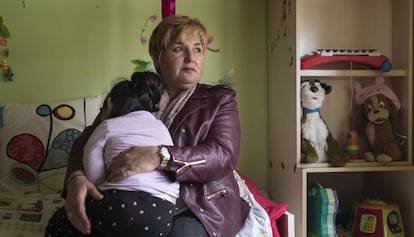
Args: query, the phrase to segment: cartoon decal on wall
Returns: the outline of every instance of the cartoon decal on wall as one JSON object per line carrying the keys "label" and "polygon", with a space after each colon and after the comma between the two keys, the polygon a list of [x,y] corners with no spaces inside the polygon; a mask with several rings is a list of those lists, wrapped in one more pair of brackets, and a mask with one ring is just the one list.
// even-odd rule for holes
{"label": "cartoon decal on wall", "polygon": [[66,166],[68,161],[70,150],[76,138],[80,136],[81,131],[72,128],[61,131],[53,140],[51,144],[53,128],[53,117],[60,120],[71,120],[75,115],[75,110],[72,106],[65,104],[61,104],[52,110],[48,104],[41,104],[36,109],[36,114],[42,117],[49,118],[50,122],[48,138],[46,147],[39,138],[34,135],[25,133],[13,136],[7,144],[7,156],[10,158],[19,162],[12,166],[9,171],[10,175],[16,181],[22,184],[29,185],[33,185],[39,182],[37,173],[54,169],[58,169]]}
{"label": "cartoon decal on wall", "polygon": [[141,31],[141,35],[140,40],[141,38],[141,44],[144,45],[148,43],[148,39],[147,28],[150,26],[157,20],[158,16],[155,14],[151,16],[146,20],[146,21],[142,30]]}
{"label": "cartoon decal on wall", "polygon": [[0,15],[0,45],[3,46],[7,46],[7,38],[11,37],[10,36],[9,30],[8,29],[4,23],[3,24],[3,19]]}
{"label": "cartoon decal on wall", "polygon": [[10,54],[10,48],[7,47],[8,41],[7,39],[10,37],[10,33],[7,27],[4,23],[3,19],[0,15],[0,49],[1,51],[0,68],[2,72],[3,77],[7,79],[8,81],[12,81],[13,79],[13,73],[11,68],[8,62],[8,58]]}

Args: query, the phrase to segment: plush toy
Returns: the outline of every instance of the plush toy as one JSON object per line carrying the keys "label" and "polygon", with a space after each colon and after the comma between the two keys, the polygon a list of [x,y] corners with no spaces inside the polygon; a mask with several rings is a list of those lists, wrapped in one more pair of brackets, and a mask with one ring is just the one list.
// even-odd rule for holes
{"label": "plush toy", "polygon": [[321,116],[320,111],[319,111],[323,103],[326,94],[330,94],[332,87],[317,80],[305,80],[301,82],[301,103],[302,107],[301,130],[301,159],[303,163],[329,162],[332,166],[344,166],[347,160],[345,156],[338,146],[337,142],[333,137],[325,121]]}
{"label": "plush toy", "polygon": [[377,77],[374,84],[362,88],[359,82],[354,82],[355,100],[356,104],[363,105],[364,113],[367,122],[365,132],[369,142],[372,151],[365,153],[365,159],[368,161],[376,161],[384,163],[395,161],[402,160],[401,150],[399,144],[396,142],[394,134],[393,121],[395,112],[398,111],[401,105],[397,97],[391,89],[384,84],[384,79],[381,77]]}

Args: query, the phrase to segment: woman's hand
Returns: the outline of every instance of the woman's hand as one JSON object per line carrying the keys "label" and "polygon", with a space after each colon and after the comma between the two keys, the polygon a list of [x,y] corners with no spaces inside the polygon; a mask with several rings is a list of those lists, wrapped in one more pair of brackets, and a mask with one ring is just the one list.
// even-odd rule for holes
{"label": "woman's hand", "polygon": [[114,159],[111,164],[110,171],[108,178],[109,182],[114,182],[119,181],[135,174],[142,173],[150,172],[155,170],[159,167],[161,160],[158,154],[159,147],[155,146],[151,146],[143,147],[135,146],[123,152]]}
{"label": "woman's hand", "polygon": [[91,225],[89,220],[86,214],[85,203],[86,198],[89,194],[95,199],[99,200],[103,198],[103,196],[98,190],[95,185],[88,180],[85,175],[81,174],[73,174],[70,183],[67,184],[67,195],[65,205],[67,216],[72,225],[76,227],[80,231],[84,234],[88,234],[91,233]]}

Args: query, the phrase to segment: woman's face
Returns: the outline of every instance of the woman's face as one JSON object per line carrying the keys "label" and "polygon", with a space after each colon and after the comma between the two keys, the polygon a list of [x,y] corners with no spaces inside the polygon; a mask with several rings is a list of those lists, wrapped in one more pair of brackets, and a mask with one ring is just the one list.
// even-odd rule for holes
{"label": "woman's face", "polygon": [[173,41],[167,49],[162,55],[158,64],[159,69],[166,84],[167,91],[171,98],[176,96],[181,90],[191,88],[197,84],[201,79],[204,62],[204,49],[200,37],[196,34],[189,31],[185,31],[179,35],[177,39]]}

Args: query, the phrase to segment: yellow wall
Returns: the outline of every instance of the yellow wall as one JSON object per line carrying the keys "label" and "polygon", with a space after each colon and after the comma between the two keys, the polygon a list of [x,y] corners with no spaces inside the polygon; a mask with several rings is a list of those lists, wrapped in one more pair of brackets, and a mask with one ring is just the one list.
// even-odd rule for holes
{"label": "yellow wall", "polygon": [[[157,14],[160,19],[161,7],[161,0],[25,0],[21,1],[11,0],[0,0],[0,13],[11,34],[8,46],[10,50],[9,63],[15,73],[13,82],[0,80],[0,102],[40,102],[75,98],[105,93],[117,77],[129,76],[133,68],[130,60],[138,58],[149,60],[146,46],[140,44],[139,37],[146,20],[151,14]],[[208,52],[202,81],[208,83],[218,81],[231,66],[235,69],[234,86],[238,93],[237,99],[240,112],[242,131],[241,155],[238,168],[257,183],[260,188],[267,189],[267,109],[266,50],[266,0],[177,0],[176,14],[195,16],[205,23],[214,39],[210,47],[220,49],[218,53]],[[152,30],[153,24],[147,30]]]}

